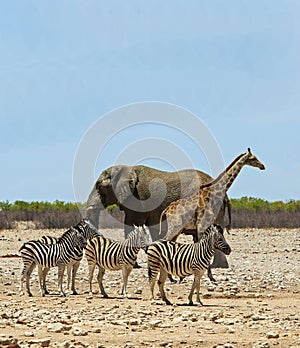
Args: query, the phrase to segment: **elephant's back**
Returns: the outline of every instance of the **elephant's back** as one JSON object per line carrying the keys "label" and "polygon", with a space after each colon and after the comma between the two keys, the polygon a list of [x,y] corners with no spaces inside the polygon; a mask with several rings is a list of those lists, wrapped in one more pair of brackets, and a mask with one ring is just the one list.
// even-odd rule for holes
{"label": "elephant's back", "polygon": [[[166,207],[170,203],[175,200],[192,195],[197,190],[199,190],[200,186],[213,180],[211,176],[201,171],[193,169],[189,169],[172,172],[163,171],[145,166],[137,166],[139,173],[139,192],[143,191],[145,198],[150,194],[150,190],[152,195],[154,194],[160,195],[165,185],[166,195],[163,203],[160,208]],[[151,187],[151,182],[156,184]],[[157,186],[157,192],[155,189]]]}

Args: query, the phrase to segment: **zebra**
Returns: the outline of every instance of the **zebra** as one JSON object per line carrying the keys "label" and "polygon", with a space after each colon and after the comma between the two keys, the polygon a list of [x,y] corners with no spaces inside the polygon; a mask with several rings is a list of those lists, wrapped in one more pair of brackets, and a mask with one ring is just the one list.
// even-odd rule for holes
{"label": "zebra", "polygon": [[23,295],[23,286],[24,278],[26,278],[26,287],[28,295],[32,296],[29,283],[30,275],[37,264],[38,266],[39,282],[40,286],[41,296],[45,296],[45,289],[43,281],[43,267],[49,268],[57,266],[58,268],[58,287],[61,295],[65,296],[62,287],[62,282],[65,266],[69,263],[72,258],[76,258],[78,250],[85,248],[87,243],[85,237],[75,229],[71,228],[64,233],[57,241],[56,244],[45,244],[40,241],[31,241],[24,243],[20,250],[24,266],[21,274],[20,285],[20,295]]}
{"label": "zebra", "polygon": [[[71,281],[71,290],[73,295],[77,295],[78,293],[75,287],[75,281],[78,268],[79,268],[80,262],[83,256],[83,250],[79,247],[75,247],[73,256],[70,261],[67,265],[67,289],[70,289],[70,283]],[[75,231],[76,230],[83,235],[86,240],[99,236],[101,234],[97,230],[88,220],[82,219],[76,226],[72,227]],[[46,244],[56,244],[58,239],[58,238],[51,236],[43,236],[38,240]],[[43,270],[43,286],[46,294],[50,294],[46,286],[46,278],[48,271],[49,273],[49,268],[45,267]]]}
{"label": "zebra", "polygon": [[128,238],[120,242],[118,241],[113,241],[101,235],[101,236],[88,240],[87,246],[85,252],[86,257],[89,269],[89,278],[90,296],[92,296],[92,281],[95,267],[97,264],[99,271],[97,278],[100,290],[104,298],[107,298],[108,296],[103,287],[103,277],[106,270],[122,270],[123,283],[121,293],[123,296],[127,296],[126,289],[128,278],[137,259],[138,253],[141,247],[145,247],[145,236],[144,238],[145,227],[138,227],[134,226],[134,230],[129,234]]}
{"label": "zebra", "polygon": [[171,241],[161,240],[155,242],[145,248],[148,258],[148,272],[151,295],[151,299],[154,300],[154,291],[155,281],[158,274],[160,272],[158,283],[161,296],[167,305],[171,305],[171,302],[168,300],[164,291],[164,285],[167,275],[170,274],[181,277],[185,277],[194,274],[194,281],[188,297],[189,305],[193,305],[192,296],[196,288],[197,300],[202,306],[199,293],[200,287],[200,280],[205,271],[209,266],[215,249],[221,250],[224,254],[229,255],[232,250],[223,235],[223,230],[218,224],[213,224],[206,229],[200,241],[192,244],[183,244]]}

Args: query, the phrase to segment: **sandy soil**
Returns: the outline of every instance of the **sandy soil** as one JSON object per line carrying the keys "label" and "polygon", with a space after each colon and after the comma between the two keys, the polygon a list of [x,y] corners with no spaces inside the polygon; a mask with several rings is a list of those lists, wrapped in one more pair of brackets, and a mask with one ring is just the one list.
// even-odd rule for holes
{"label": "sandy soil", "polygon": [[[19,296],[18,291],[22,262],[18,255],[18,250],[24,241],[37,238],[44,234],[59,236],[63,231],[55,230],[0,230],[1,245],[0,254],[0,346],[4,347],[14,340],[21,347],[156,347],[291,347],[300,347],[299,305],[300,293],[299,283],[300,239],[299,230],[234,230],[226,238],[234,251],[229,257],[230,269],[214,269],[213,273],[217,280],[217,285],[212,284],[205,275],[201,281],[201,295],[204,306],[185,306],[193,277],[186,278],[182,284],[165,283],[168,296],[174,306],[167,306],[161,302],[158,296],[156,301],[150,302],[149,298],[150,294],[147,279],[147,266],[145,254],[142,250],[139,255],[140,269],[134,269],[129,279],[128,289],[129,297],[125,298],[119,295],[121,284],[120,272],[106,272],[104,284],[110,298],[104,299],[97,293],[98,287],[94,278],[94,298],[88,296],[87,265],[84,258],[78,273],[77,282],[78,296],[70,295],[65,298],[59,297],[56,284],[57,278],[56,268],[51,270],[48,277],[51,294],[43,298],[39,295],[36,269],[31,278],[31,287],[34,297]],[[121,230],[108,230],[104,233],[114,239],[119,239],[122,235]],[[181,241],[192,241],[187,237],[181,237]]]}

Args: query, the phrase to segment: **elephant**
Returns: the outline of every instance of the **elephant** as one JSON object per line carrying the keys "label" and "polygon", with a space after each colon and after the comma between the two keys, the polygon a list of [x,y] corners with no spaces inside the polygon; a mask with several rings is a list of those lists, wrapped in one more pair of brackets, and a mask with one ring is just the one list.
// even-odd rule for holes
{"label": "elephant", "polygon": [[[134,225],[139,226],[145,225],[149,228],[151,235],[153,241],[163,237],[166,227],[162,222],[162,231],[160,231],[160,217],[163,210],[172,202],[180,198],[189,196],[195,192],[200,186],[213,180],[211,176],[201,171],[193,169],[188,169],[179,171],[171,172],[164,171],[142,165],[131,166],[123,165],[115,165],[103,171],[97,180],[88,198],[85,217],[98,227],[100,211],[113,204],[117,204],[120,210],[123,210],[125,214],[125,239],[130,231],[134,229]],[[229,198],[225,194],[223,205],[216,219],[215,223],[225,227],[224,222],[226,207],[228,210],[229,226],[226,227],[230,230],[231,220],[231,211]],[[193,235],[194,241],[197,241],[197,230],[184,230],[182,233]]]}
{"label": "elephant", "polygon": [[[97,227],[99,224],[99,217],[100,211],[113,204],[117,204],[120,210],[123,210],[125,214],[125,237],[127,237],[130,231],[136,226],[140,226],[144,225],[148,226],[153,240],[159,239],[163,234],[159,233],[160,223],[160,216],[163,210],[172,202],[178,199],[192,195],[200,186],[213,180],[211,176],[199,170],[189,169],[173,172],[168,172],[142,165],[133,166],[121,165],[116,165],[105,170],[101,173],[94,186],[88,198],[86,208],[85,217]],[[225,210],[228,209],[229,224],[228,228],[230,228],[231,222],[231,211],[229,198],[225,194],[223,205],[215,222],[224,227]],[[186,230],[182,233],[193,235],[193,230]]]}

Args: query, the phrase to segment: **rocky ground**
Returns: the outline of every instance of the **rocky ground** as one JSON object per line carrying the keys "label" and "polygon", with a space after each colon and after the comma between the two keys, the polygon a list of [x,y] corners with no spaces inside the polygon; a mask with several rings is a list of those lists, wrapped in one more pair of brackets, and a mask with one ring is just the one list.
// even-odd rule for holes
{"label": "rocky ground", "polygon": [[[31,278],[31,287],[34,297],[19,296],[18,291],[21,268],[21,260],[18,256],[18,250],[24,241],[37,238],[44,234],[59,235],[64,231],[44,230],[0,230],[1,245],[0,254],[0,347],[136,347],[253,347],[257,348],[276,347],[300,347],[299,307],[300,291],[299,285],[300,237],[299,230],[253,230],[234,230],[226,237],[233,250],[229,258],[230,269],[214,269],[213,273],[217,280],[217,285],[212,284],[205,275],[201,281],[201,295],[204,306],[185,306],[193,277],[186,278],[182,284],[174,284],[166,283],[168,297],[173,302],[173,306],[167,306],[158,299],[153,302],[148,301],[150,294],[147,279],[147,267],[145,254],[141,251],[139,255],[140,269],[134,269],[129,279],[128,289],[129,297],[125,298],[119,295],[121,284],[120,272],[106,272],[104,283],[110,298],[104,299],[96,292],[92,299],[88,294],[87,265],[84,259],[78,272],[77,285],[79,296],[70,295],[65,298],[59,297],[56,285],[56,269],[51,270],[48,277],[51,294],[43,298],[39,295],[36,269]],[[120,230],[108,230],[104,232],[117,240],[122,235]],[[94,286],[95,293],[98,288],[95,281]],[[186,236],[180,240],[190,241]]]}

